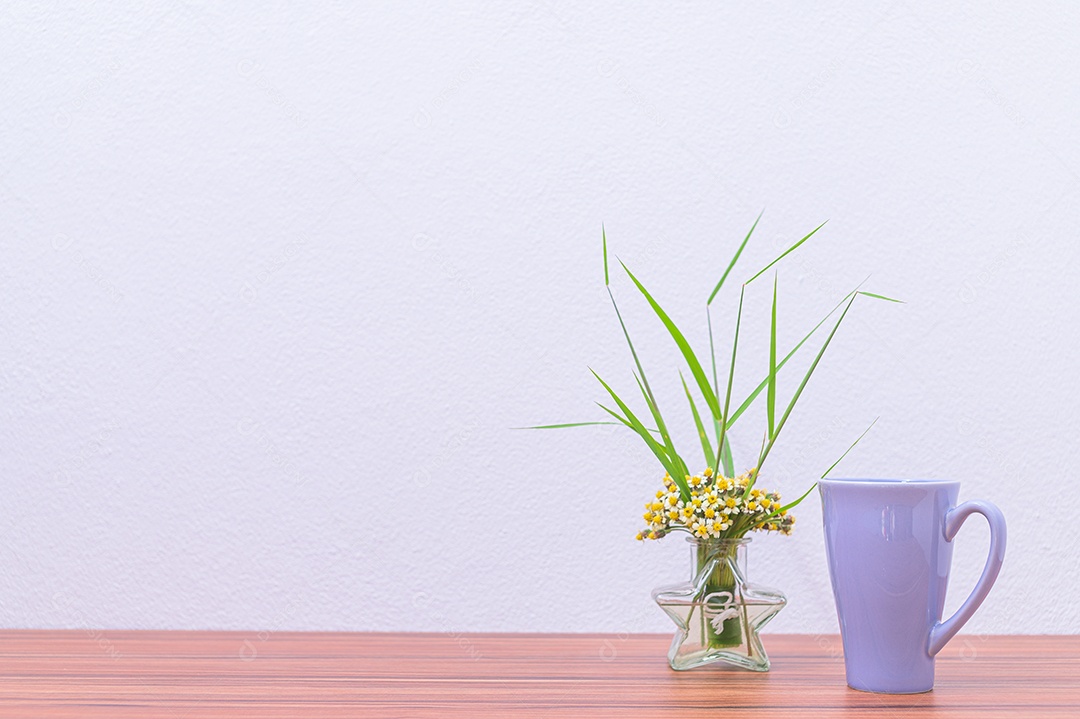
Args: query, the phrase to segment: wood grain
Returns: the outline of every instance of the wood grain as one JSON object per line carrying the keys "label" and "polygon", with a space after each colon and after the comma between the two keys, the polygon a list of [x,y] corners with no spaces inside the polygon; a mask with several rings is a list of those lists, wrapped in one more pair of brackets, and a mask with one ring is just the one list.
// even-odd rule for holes
{"label": "wood grain", "polygon": [[198,719],[213,717],[438,717],[451,719],[485,717],[603,718],[614,717],[963,717],[1080,717],[1080,637],[956,637],[939,658],[935,691],[922,695],[894,696],[857,692],[846,688],[839,639],[833,636],[765,635],[765,643],[774,664],[771,673],[757,674],[711,667],[678,674],[666,666],[667,635],[618,635],[402,634],[64,631],[0,630],[0,717],[82,718],[115,717]]}

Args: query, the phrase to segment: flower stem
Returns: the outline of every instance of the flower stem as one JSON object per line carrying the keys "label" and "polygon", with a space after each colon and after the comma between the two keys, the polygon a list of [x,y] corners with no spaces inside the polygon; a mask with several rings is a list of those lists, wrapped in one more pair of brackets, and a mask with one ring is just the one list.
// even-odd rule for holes
{"label": "flower stem", "polygon": [[[737,546],[731,545],[714,549],[699,545],[697,553],[697,568],[699,573],[706,570],[711,561],[713,564],[705,583],[706,588],[704,602],[712,616],[704,617],[703,638],[709,648],[722,648],[742,645],[743,640],[742,633],[745,611],[740,607],[741,601],[733,568]],[[735,616],[726,617],[718,630],[711,620],[728,607],[735,607],[739,609]]]}

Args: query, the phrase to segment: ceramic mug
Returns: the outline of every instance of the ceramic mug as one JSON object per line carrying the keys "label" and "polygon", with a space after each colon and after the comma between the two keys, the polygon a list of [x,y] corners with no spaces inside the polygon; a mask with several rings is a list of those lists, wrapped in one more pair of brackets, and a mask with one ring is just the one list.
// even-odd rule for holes
{"label": "ceramic mug", "polygon": [[[1006,522],[1000,510],[992,503],[976,500],[957,505],[959,481],[870,479],[829,479],[820,481],[827,555],[844,649],[847,684],[854,689],[886,693],[918,693],[933,689],[935,656],[972,616],[989,592],[1002,566],[1006,543]],[[952,541],[965,519],[973,513],[983,514],[990,526],[989,558],[973,591],[951,618],[941,621],[952,556]]]}

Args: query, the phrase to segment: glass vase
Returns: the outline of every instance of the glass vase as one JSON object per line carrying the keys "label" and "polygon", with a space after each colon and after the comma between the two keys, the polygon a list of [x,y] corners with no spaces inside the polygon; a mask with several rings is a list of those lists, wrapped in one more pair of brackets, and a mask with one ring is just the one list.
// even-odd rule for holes
{"label": "glass vase", "polygon": [[746,579],[746,552],[750,539],[692,539],[692,581],[657,588],[653,593],[654,600],[675,622],[677,629],[668,656],[670,666],[676,670],[685,670],[713,663],[724,663],[752,671],[768,671],[770,664],[758,633],[786,603],[786,598],[779,591],[751,583]]}

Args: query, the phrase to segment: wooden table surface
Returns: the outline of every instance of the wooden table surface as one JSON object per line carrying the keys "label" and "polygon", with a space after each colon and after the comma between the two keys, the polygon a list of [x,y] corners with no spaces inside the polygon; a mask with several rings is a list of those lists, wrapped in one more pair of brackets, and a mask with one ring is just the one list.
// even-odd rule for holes
{"label": "wooden table surface", "polygon": [[773,665],[772,672],[760,674],[710,667],[682,673],[669,670],[664,656],[671,637],[654,635],[372,634],[341,633],[48,631],[0,630],[0,717],[60,718],[115,717],[194,719],[209,717],[547,717],[772,717],[939,717],[1080,718],[1080,636],[958,636],[939,656],[935,691],[920,695],[894,696],[863,693],[846,688],[840,644],[836,636],[764,635]]}

